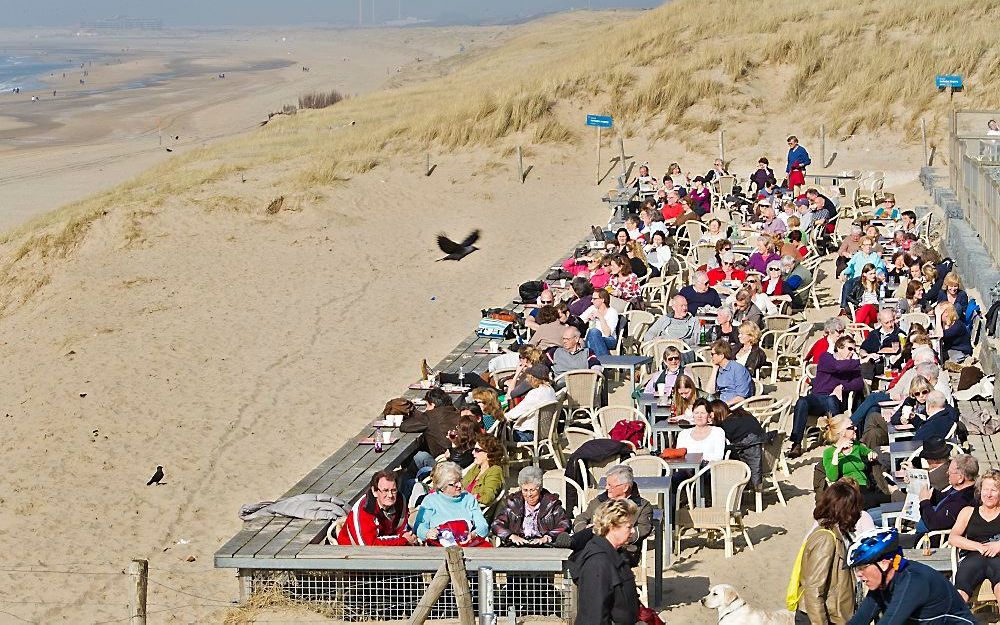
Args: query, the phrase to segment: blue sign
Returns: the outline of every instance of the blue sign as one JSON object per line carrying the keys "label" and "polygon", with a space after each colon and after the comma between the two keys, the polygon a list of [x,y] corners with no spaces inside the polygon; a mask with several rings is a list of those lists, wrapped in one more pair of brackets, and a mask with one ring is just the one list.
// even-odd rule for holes
{"label": "blue sign", "polygon": [[936,88],[941,89],[948,88],[959,89],[963,88],[963,79],[961,75],[937,75],[935,78],[935,84]]}
{"label": "blue sign", "polygon": [[613,125],[613,120],[611,116],[605,116],[588,114],[586,121],[586,125],[602,128],[611,128]]}

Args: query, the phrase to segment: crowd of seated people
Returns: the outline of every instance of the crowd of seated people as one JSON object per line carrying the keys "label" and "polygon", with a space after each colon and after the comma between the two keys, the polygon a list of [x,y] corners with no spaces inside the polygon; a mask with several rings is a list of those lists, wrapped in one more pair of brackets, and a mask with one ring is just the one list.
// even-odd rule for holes
{"label": "crowd of seated people", "polygon": [[[545,489],[543,470],[530,465],[521,470],[505,496],[507,450],[493,432],[504,427],[515,444],[539,439],[539,408],[556,402],[564,373],[583,370],[600,371],[629,331],[630,309],[651,311],[632,339],[644,346],[668,339],[633,398],[657,394],[668,409],[655,416],[682,425],[673,445],[701,455],[706,464],[734,457],[749,465],[753,487],[760,487],[764,470],[762,450],[770,434],[741,403],[766,391],[760,374],[772,365],[762,342],[773,316],[794,313],[809,305],[807,287],[823,273],[838,276],[839,309],[823,325],[821,337],[801,349],[802,372],[808,374],[790,410],[788,459],[806,454],[808,427],[814,418],[826,443],[815,467],[825,487],[818,501],[802,567],[817,567],[811,585],[830,558],[849,556],[844,543],[876,526],[887,502],[899,502],[902,490],[885,477],[895,469],[884,448],[902,430],[924,447],[916,458],[928,469],[932,486],[920,493],[920,518],[905,544],[927,532],[952,529],[951,544],[977,557],[962,565],[955,585],[966,600],[983,580],[1000,581],[1000,548],[987,535],[1000,520],[1000,474],[980,474],[974,457],[951,450],[959,421],[948,371],[972,362],[971,302],[951,262],[934,252],[923,240],[913,212],[899,209],[890,193],[854,224],[831,193],[777,179],[766,158],[761,158],[746,190],[735,187],[731,197],[715,198],[713,184],[728,173],[720,160],[705,175],[689,177],[674,163],[660,180],[643,167],[634,183],[642,204],[593,251],[578,253],[561,264],[572,276],[565,289],[545,288],[525,322],[530,334],[518,350],[495,356],[483,371],[438,375],[439,382],[470,385],[469,403],[456,408],[439,388],[427,391],[425,411],[413,411],[401,431],[423,433],[423,448],[399,474],[378,474],[337,536],[346,545],[462,544],[466,546],[569,547],[576,559],[615,569],[638,562],[644,540],[652,533],[652,504],[640,495],[630,466],[615,465],[606,472],[603,492],[583,504],[575,517],[557,494]],[[827,614],[836,603],[847,617],[856,604],[843,576],[825,568],[826,581],[802,609],[810,614]],[[653,278],[670,276],[682,269],[688,273],[656,302],[649,299],[643,285]],[[742,215],[727,222],[712,211],[717,204]],[[688,221],[702,221],[703,228],[683,227]],[[613,550],[623,561],[605,559]],[[814,262],[829,259],[828,271]]]}

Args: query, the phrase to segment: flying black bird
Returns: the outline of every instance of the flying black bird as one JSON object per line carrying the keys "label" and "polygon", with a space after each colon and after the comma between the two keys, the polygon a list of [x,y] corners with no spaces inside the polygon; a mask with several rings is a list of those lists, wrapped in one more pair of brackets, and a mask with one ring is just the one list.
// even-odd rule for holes
{"label": "flying black bird", "polygon": [[473,245],[479,238],[480,234],[479,230],[473,230],[461,243],[457,243],[451,240],[444,234],[439,234],[437,238],[438,245],[441,250],[448,255],[439,259],[437,261],[448,260],[458,261],[466,256],[479,249]]}
{"label": "flying black bird", "polygon": [[149,480],[146,485],[148,486],[154,484],[159,485],[164,476],[163,467],[158,465],[153,475]]}

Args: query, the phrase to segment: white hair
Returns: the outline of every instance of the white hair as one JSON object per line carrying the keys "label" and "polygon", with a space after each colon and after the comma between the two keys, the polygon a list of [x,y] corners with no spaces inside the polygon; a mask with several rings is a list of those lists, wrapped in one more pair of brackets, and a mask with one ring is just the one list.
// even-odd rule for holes
{"label": "white hair", "polygon": [[946,403],[945,395],[939,391],[933,390],[928,393],[925,401],[928,415],[932,415],[939,410],[945,407]]}
{"label": "white hair", "polygon": [[918,364],[922,362],[927,363],[927,362],[934,363],[936,358],[934,351],[932,348],[926,346],[922,346],[913,350],[912,355],[914,362]]}
{"label": "white hair", "polygon": [[940,367],[932,361],[925,361],[917,364],[914,368],[917,374],[929,379],[938,379],[940,374]]}
{"label": "white hair", "polygon": [[462,480],[462,471],[460,466],[453,462],[445,461],[437,464],[434,470],[434,485],[439,491],[449,484]]}
{"label": "white hair", "polygon": [[630,466],[619,464],[620,465],[615,465],[608,469],[606,473],[606,478],[615,477],[620,481],[629,485],[630,487],[634,482],[634,474],[633,470]]}
{"label": "white hair", "polygon": [[527,484],[530,484],[541,488],[543,483],[543,472],[539,467],[530,465],[523,468],[519,473],[517,477],[518,486],[523,486]]}

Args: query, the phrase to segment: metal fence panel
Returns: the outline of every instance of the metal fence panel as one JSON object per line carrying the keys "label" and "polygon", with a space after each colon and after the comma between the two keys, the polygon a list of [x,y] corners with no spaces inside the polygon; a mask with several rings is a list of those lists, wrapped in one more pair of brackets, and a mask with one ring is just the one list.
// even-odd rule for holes
{"label": "metal fence panel", "polygon": [[[326,615],[349,622],[406,620],[413,611],[433,577],[433,572],[355,571],[287,571],[253,569],[242,572],[249,577],[250,592],[257,593],[276,589],[292,600],[313,604]],[[527,616],[570,621],[575,607],[574,587],[571,580],[561,574],[517,573],[494,573],[493,612],[502,620],[512,607],[518,617]],[[449,585],[433,607],[429,619],[458,619],[458,613],[453,591]],[[469,574],[474,610],[479,604],[479,574],[474,571]]]}

